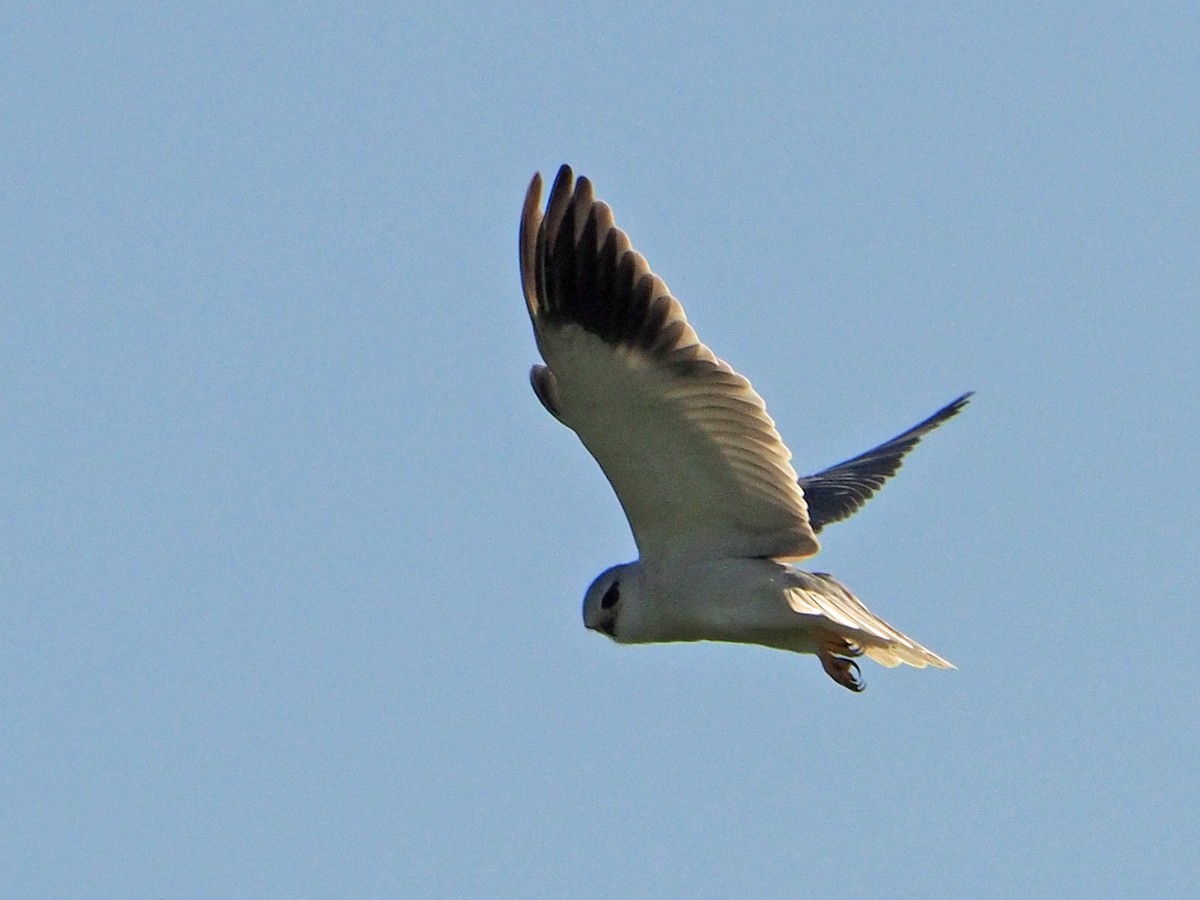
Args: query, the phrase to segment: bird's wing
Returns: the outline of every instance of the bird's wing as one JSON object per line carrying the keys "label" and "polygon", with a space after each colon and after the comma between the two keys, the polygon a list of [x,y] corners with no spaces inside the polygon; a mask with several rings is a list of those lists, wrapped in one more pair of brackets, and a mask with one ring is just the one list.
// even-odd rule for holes
{"label": "bird's wing", "polygon": [[969,392],[961,396],[909,430],[870,450],[820,472],[799,479],[808,507],[809,520],[814,532],[820,532],[824,526],[845,519],[860,509],[901,466],[904,456],[916,446],[924,436],[955,415],[967,404],[973,392]]}
{"label": "bird's wing", "polygon": [[602,468],[622,504],[642,556],[721,555],[800,559],[815,554],[819,545],[809,524],[804,497],[786,448],[751,384],[700,342],[681,307],[615,223],[609,206],[595,199],[591,182],[561,167],[542,215],[540,174],[534,176],[526,196],[520,229],[520,264],[523,288],[539,351],[548,366],[535,366],[530,376],[536,395],[551,414],[575,431]]}

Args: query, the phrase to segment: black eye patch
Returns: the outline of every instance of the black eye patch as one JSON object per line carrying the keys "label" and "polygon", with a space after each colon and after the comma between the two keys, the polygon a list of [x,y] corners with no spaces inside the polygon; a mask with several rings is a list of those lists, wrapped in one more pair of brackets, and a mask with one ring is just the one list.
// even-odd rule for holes
{"label": "black eye patch", "polygon": [[619,591],[618,584],[615,580],[612,585],[608,588],[601,601],[601,609],[608,610],[618,602],[619,598]]}

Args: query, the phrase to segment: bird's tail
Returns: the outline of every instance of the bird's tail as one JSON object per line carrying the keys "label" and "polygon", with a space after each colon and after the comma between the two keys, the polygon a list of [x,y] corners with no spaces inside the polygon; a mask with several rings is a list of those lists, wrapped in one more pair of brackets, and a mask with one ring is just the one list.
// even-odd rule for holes
{"label": "bird's tail", "polygon": [[955,668],[952,663],[913,640],[867,609],[863,603],[835,579],[826,573],[811,573],[792,568],[795,584],[788,590],[788,603],[798,614],[820,616],[832,625],[835,633],[861,646],[866,656],[885,666],[894,667],[902,663],[918,668],[929,666],[940,668]]}

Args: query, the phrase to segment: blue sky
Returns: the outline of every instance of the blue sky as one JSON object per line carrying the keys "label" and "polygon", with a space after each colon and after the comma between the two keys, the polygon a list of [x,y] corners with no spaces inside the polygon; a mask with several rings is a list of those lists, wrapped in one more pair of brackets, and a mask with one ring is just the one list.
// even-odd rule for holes
{"label": "blue sky", "polygon": [[[12,896],[973,896],[1187,895],[1200,879],[1195,817],[1200,778],[1195,542],[1200,404],[1200,23],[1185,5],[828,6],[823,4],[524,5],[16,4],[3,13],[0,302],[0,878]],[[917,450],[899,477],[856,518],[828,529],[815,568],[833,572],[879,613],[959,666],[953,673],[863,666],[869,689],[857,697],[831,683],[813,658],[737,646],[618,647],[581,626],[582,591],[598,571],[636,553],[614,496],[577,440],[541,410],[525,379],[536,352],[518,288],[515,227],[528,178],[568,162],[590,177],[709,345],[755,382],[803,471],[824,467],[894,434],[969,388],[976,401]]]}

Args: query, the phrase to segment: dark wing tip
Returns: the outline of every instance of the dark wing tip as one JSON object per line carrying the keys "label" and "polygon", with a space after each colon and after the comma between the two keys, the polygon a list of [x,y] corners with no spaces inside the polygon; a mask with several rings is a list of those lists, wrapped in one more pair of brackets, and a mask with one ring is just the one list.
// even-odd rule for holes
{"label": "dark wing tip", "polygon": [[522,283],[535,329],[573,323],[612,345],[628,345],[647,351],[672,343],[664,340],[665,331],[681,316],[664,283],[651,272],[645,260],[632,249],[628,237],[615,225],[610,207],[596,199],[592,182],[585,176],[576,177],[569,164],[559,168],[543,213],[540,209],[541,177],[536,174],[528,189],[521,222],[520,254]]}
{"label": "dark wing tip", "polygon": [[967,405],[975,392],[971,391],[962,395],[910,429],[875,448],[815,474],[799,478],[808,508],[809,518],[814,532],[818,532],[826,525],[845,519],[859,510],[900,468],[904,458],[926,435],[957,414]]}
{"label": "dark wing tip", "polygon": [[915,427],[919,428],[926,425],[934,427],[957,414],[967,405],[974,396],[976,392],[972,390],[966,392],[936,412],[926,420]]}
{"label": "dark wing tip", "polygon": [[538,297],[536,269],[536,256],[538,236],[542,219],[541,209],[542,177],[540,172],[535,172],[527,189],[520,222],[519,235],[519,262],[523,293],[531,316],[536,318]]}

